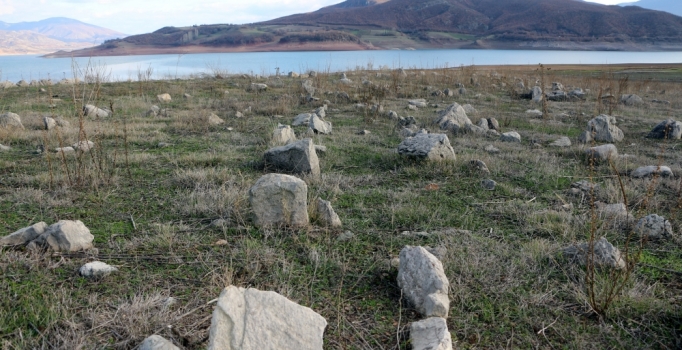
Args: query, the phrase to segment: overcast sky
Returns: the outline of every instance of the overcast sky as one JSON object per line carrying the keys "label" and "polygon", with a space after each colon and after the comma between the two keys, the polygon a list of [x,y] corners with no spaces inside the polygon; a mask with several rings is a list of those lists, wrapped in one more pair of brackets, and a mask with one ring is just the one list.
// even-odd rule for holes
{"label": "overcast sky", "polygon": [[[34,21],[52,17],[68,17],[115,30],[127,34],[136,34],[150,32],[165,26],[185,26],[197,24],[231,23],[236,24],[258,22],[291,14],[309,12],[345,0],[225,0],[221,1],[211,0],[0,0],[0,21],[13,23],[25,21]],[[605,4],[615,4],[628,0],[590,0]]]}

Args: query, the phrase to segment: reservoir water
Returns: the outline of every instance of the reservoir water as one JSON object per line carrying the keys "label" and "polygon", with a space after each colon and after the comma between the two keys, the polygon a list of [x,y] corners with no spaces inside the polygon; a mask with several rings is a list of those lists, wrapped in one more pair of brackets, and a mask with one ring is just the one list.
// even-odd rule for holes
{"label": "reservoir water", "polygon": [[417,68],[426,69],[455,67],[473,65],[564,64],[682,63],[682,52],[567,51],[495,50],[420,50],[412,51],[393,50],[387,51],[284,52],[262,52],[162,55],[97,57],[89,58],[43,58],[39,56],[0,56],[0,80],[18,81],[22,79],[29,81],[48,78],[55,80],[74,77],[74,71],[83,71],[89,67],[103,73],[112,81],[138,79],[138,74],[150,72],[153,79],[180,78],[204,73],[209,74],[219,73],[226,74],[245,73],[249,74],[272,75],[278,72],[285,74],[291,71],[302,73],[310,70],[335,72],[359,68],[376,69],[386,66],[390,68]]}

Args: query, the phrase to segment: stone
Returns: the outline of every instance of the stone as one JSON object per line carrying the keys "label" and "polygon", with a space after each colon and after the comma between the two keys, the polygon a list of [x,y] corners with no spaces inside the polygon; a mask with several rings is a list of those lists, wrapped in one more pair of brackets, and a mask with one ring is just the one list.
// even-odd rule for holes
{"label": "stone", "polygon": [[244,116],[242,112],[238,111],[236,111],[235,114],[235,118],[243,118]]}
{"label": "stone", "polygon": [[217,114],[211,113],[208,117],[208,121],[209,125],[213,125],[215,126],[220,125],[225,123],[225,121],[221,118],[216,115]]}
{"label": "stone", "polygon": [[55,119],[57,126],[64,128],[66,128],[70,127],[70,123],[62,117],[61,116],[57,116]]}
{"label": "stone", "polygon": [[443,89],[443,95],[447,97],[453,97],[454,95],[454,91],[448,88],[447,87],[444,91]]}
{"label": "stone", "polygon": [[100,278],[105,277],[114,272],[119,270],[115,267],[107,264],[103,262],[98,261],[94,261],[86,264],[82,266],[79,270],[80,275],[87,278]]}
{"label": "stone", "polygon": [[624,94],[622,95],[621,96],[621,103],[622,103],[627,106],[635,106],[640,105],[644,103],[643,99],[639,96],[635,94]]}
{"label": "stone", "polygon": [[550,146],[557,147],[570,147],[572,144],[569,137],[561,137],[560,138],[551,143],[550,142]]}
{"label": "stone", "polygon": [[571,98],[575,100],[584,100],[586,95],[586,93],[580,88],[576,88],[578,89],[570,90],[568,94],[569,98]]}
{"label": "stone", "polygon": [[648,138],[661,139],[665,139],[678,140],[682,138],[682,122],[679,122],[672,119],[668,119],[655,126],[647,136]]}
{"label": "stone", "polygon": [[19,115],[11,112],[6,112],[8,113],[0,114],[0,127],[7,128],[11,128],[9,127],[15,128],[24,129],[24,127],[21,121],[21,119]]}
{"label": "stone", "polygon": [[674,176],[672,171],[669,167],[665,166],[643,166],[645,167],[640,167],[635,170],[631,172],[630,176],[634,178],[641,178],[657,176],[666,177],[672,177]]}
{"label": "stone", "polygon": [[301,85],[303,89],[309,96],[313,96],[315,94],[316,90],[317,89],[313,86],[313,82],[310,80],[306,80],[302,81]]}
{"label": "stone", "polygon": [[270,227],[282,225],[295,227],[306,226],[309,224],[309,219],[307,205],[307,186],[304,181],[293,176],[280,174],[267,174],[260,178],[249,191],[249,200],[255,216],[255,225],[261,227]]}
{"label": "stone", "polygon": [[490,172],[486,164],[482,160],[474,159],[476,160],[472,160],[469,162],[469,166],[474,169],[485,174],[490,174]]}
{"label": "stone", "polygon": [[283,146],[273,148],[265,152],[264,159],[266,166],[289,172],[296,173],[310,174],[314,176],[320,176],[320,171],[319,160],[316,154],[313,142],[310,138],[305,139],[289,143]]}
{"label": "stone", "polygon": [[65,147],[59,147],[54,149],[54,152],[59,153],[63,153],[63,154],[76,152],[74,151],[76,150],[72,147],[69,146]]}
{"label": "stone", "polygon": [[368,135],[372,133],[368,130],[361,130],[355,133],[358,135]]}
{"label": "stone", "polygon": [[477,122],[476,126],[483,129],[487,131],[489,128],[489,124],[487,119],[482,118]]}
{"label": "stone", "polygon": [[499,123],[496,118],[488,118],[488,128],[491,130],[500,131],[500,127]]}
{"label": "stone", "polygon": [[401,126],[408,127],[412,125],[416,125],[417,123],[416,119],[412,116],[408,116],[406,117],[399,117],[398,120],[398,124]]}
{"label": "stone", "polygon": [[11,147],[0,144],[0,151],[10,151],[11,149]]}
{"label": "stone", "polygon": [[332,133],[332,126],[331,122],[324,121],[315,114],[310,118],[308,126],[310,130],[311,130],[316,134],[323,134],[327,135]]}
{"label": "stone", "polygon": [[546,99],[550,101],[568,101],[569,97],[566,92],[562,91],[553,91],[546,94]]}
{"label": "stone", "polygon": [[460,89],[459,87],[458,93],[461,95],[466,95],[467,93],[467,89],[463,87],[461,87]]}
{"label": "stone", "polygon": [[89,151],[95,147],[95,142],[83,140],[76,143],[71,146],[73,149],[85,152]]}
{"label": "stone", "polygon": [[80,221],[61,220],[45,229],[45,232],[38,237],[33,242],[41,246],[47,246],[53,250],[59,252],[73,252],[92,249],[94,237],[86,226]]}
{"label": "stone", "polygon": [[337,243],[338,242],[344,242],[350,240],[355,236],[353,232],[349,231],[346,231],[342,233],[336,238]]}
{"label": "stone", "polygon": [[44,233],[48,226],[45,222],[40,222],[38,223],[21,229],[4,237],[0,238],[0,246],[9,246],[24,245],[34,240]]}
{"label": "stone", "polygon": [[[602,237],[594,242],[593,249],[594,254],[592,260],[595,267],[610,267],[619,269],[623,269],[626,267],[626,263],[619,249],[613,246],[606,238]],[[589,242],[585,242],[581,244],[569,246],[563,250],[563,254],[573,262],[577,262],[582,265],[586,265],[591,251]]]}
{"label": "stone", "polygon": [[57,124],[56,120],[50,117],[45,116],[44,115],[43,120],[44,129],[49,131],[50,130],[54,129],[57,125]]}
{"label": "stone", "polygon": [[323,154],[327,152],[327,147],[325,146],[319,145],[315,145],[315,150],[317,154],[321,153]]}
{"label": "stone", "polygon": [[318,198],[317,203],[317,208],[318,218],[321,223],[327,227],[338,228],[342,227],[342,223],[338,215],[336,214],[329,201],[322,200],[321,198]]}
{"label": "stone", "polygon": [[456,133],[467,125],[474,125],[468,117],[463,107],[456,103],[454,103],[446,108],[445,110],[440,113],[438,119],[434,122],[443,130],[447,130]]}
{"label": "stone", "polygon": [[583,143],[587,143],[592,141],[613,143],[614,142],[618,142],[623,140],[624,136],[623,132],[615,125],[616,121],[615,117],[605,115],[601,115],[588,122],[588,127],[585,133],[582,134],[579,139]]}
{"label": "stone", "polygon": [[412,100],[408,101],[409,105],[411,105],[415,106],[419,108],[423,108],[428,106],[428,105],[424,99],[418,99],[416,100]]}
{"label": "stone", "polygon": [[172,101],[171,95],[167,93],[165,93],[163,94],[157,95],[157,99],[158,101],[163,103],[167,103]]}
{"label": "stone", "polygon": [[494,146],[493,145],[489,145],[484,148],[485,151],[491,154],[495,154],[500,153],[500,150]]}
{"label": "stone", "polygon": [[400,262],[397,280],[405,298],[411,303],[420,314],[426,317],[441,317],[446,318],[449,311],[449,301],[448,296],[449,282],[446,276],[441,262],[423,247],[417,247],[407,246],[400,251]]}
{"label": "stone", "polygon": [[467,115],[472,114],[476,114],[477,112],[475,108],[470,104],[466,104],[462,106],[464,110],[467,114]]}
{"label": "stone", "polygon": [[9,81],[3,81],[5,82],[0,82],[0,89],[9,89],[17,86],[13,83]]}
{"label": "stone", "polygon": [[16,86],[21,87],[29,87],[30,85],[31,84],[22,79],[18,82],[17,82]]}
{"label": "stone", "polygon": [[186,93],[184,93],[183,96],[184,99],[191,99],[192,97],[190,94]]}
{"label": "stone", "polygon": [[519,132],[512,131],[511,132],[507,132],[502,134],[500,137],[500,141],[505,142],[516,142],[520,143],[521,141],[521,136],[517,133]]}
{"label": "stone", "polygon": [[484,189],[492,191],[493,190],[496,188],[497,184],[494,180],[489,179],[485,179],[481,181],[481,185]]}
{"label": "stone", "polygon": [[297,126],[308,125],[310,121],[310,120],[314,114],[310,113],[304,113],[297,115],[294,119],[291,126]]}
{"label": "stone", "polygon": [[295,72],[291,71],[292,72],[289,72],[288,76],[292,78],[298,78],[299,76],[299,74]]}
{"label": "stone", "polygon": [[168,340],[158,335],[153,335],[146,338],[139,346],[138,350],[181,350]]}
{"label": "stone", "polygon": [[531,110],[526,110],[525,114],[531,117],[541,117],[543,116],[543,112],[539,110],[535,109]]}
{"label": "stone", "polygon": [[601,218],[608,219],[613,219],[628,218],[628,213],[627,208],[624,203],[606,204],[600,202],[596,202],[595,204],[599,213]]}
{"label": "stone", "polygon": [[265,84],[261,83],[251,83],[249,87],[249,91],[258,92],[262,92],[267,90],[268,88],[269,87]]}
{"label": "stone", "polygon": [[153,104],[147,112],[146,111],[146,116],[151,116],[155,117],[159,114],[160,110],[160,109],[158,106],[154,105]]}
{"label": "stone", "polygon": [[433,161],[456,160],[456,156],[448,138],[446,134],[426,134],[420,133],[412,137],[406,138],[398,147],[398,153],[404,156]]}
{"label": "stone", "polygon": [[651,214],[639,220],[635,227],[635,232],[642,237],[645,237],[651,239],[670,238],[673,234],[672,226],[670,222],[663,217],[656,214]]}
{"label": "stone", "polygon": [[533,102],[537,103],[541,103],[544,97],[542,89],[538,86],[534,86],[536,87],[533,87],[530,94]]}
{"label": "stone", "polygon": [[446,319],[439,317],[432,317],[424,320],[411,323],[410,335],[412,350],[453,350],[451,335],[447,327]]}
{"label": "stone", "polygon": [[324,318],[309,308],[297,304],[274,292],[268,291],[261,291],[251,288],[247,289],[231,286],[224,289],[219,298],[211,320],[208,350],[323,350],[323,336],[327,323]]}
{"label": "stone", "polygon": [[584,151],[588,155],[588,160],[591,160],[595,162],[603,162],[611,160],[609,159],[614,159],[618,156],[618,152],[616,146],[612,144],[603,145],[592,147]]}
{"label": "stone", "polygon": [[325,118],[326,116],[326,109],[323,105],[322,107],[317,108],[314,112],[319,118]]}
{"label": "stone", "polygon": [[87,105],[83,106],[83,115],[85,116],[92,117],[105,118],[110,116],[110,112],[106,110],[97,107],[93,105]]}
{"label": "stone", "polygon": [[553,82],[552,85],[552,91],[563,91],[564,89],[564,85],[559,82]]}
{"label": "stone", "polygon": [[391,111],[388,112],[388,118],[392,120],[398,120],[399,117],[397,113],[396,112],[391,110]]}
{"label": "stone", "polygon": [[294,131],[290,126],[286,125],[278,124],[277,128],[273,132],[271,143],[275,145],[285,145],[291,142],[296,141],[296,137]]}

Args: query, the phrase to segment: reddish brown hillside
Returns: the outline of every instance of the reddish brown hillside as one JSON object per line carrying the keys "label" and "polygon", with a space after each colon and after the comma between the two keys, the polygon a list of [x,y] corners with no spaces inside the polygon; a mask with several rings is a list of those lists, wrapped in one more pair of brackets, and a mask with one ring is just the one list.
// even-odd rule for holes
{"label": "reddish brown hillside", "polygon": [[289,16],[269,21],[263,24],[342,25],[362,25],[403,30],[446,31],[479,35],[495,35],[498,39],[517,40],[539,39],[564,40],[647,40],[682,41],[682,18],[667,13],[634,7],[607,6],[572,0],[393,0],[378,4],[367,1],[350,0],[312,13]]}

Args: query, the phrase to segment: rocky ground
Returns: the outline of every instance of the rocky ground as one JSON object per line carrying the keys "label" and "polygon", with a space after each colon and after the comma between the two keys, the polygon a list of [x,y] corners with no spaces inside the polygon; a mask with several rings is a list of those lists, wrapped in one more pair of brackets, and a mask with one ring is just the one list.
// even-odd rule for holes
{"label": "rocky ground", "polygon": [[676,66],[654,72],[624,67],[516,67],[351,71],[343,73],[301,72],[279,77],[231,75],[174,80],[109,82],[102,68],[85,69],[81,81],[0,83],[0,271],[0,344],[6,349],[159,349],[289,348],[332,349],[567,348],[678,348],[682,346],[682,208],[681,189],[682,79]]}

